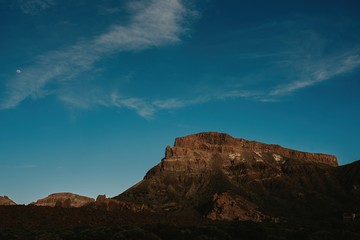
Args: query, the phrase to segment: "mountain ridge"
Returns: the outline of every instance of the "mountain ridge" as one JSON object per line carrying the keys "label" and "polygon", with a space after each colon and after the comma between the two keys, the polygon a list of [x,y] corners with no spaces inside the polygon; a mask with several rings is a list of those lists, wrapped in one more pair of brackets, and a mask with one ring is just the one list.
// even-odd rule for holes
{"label": "mountain ridge", "polygon": [[[254,151],[260,150],[264,150],[270,152],[277,152],[289,158],[294,157],[298,158],[300,160],[308,160],[321,163],[327,164],[331,166],[338,166],[338,162],[336,156],[327,154],[319,153],[312,153],[295,150],[283,147],[279,145],[275,144],[268,144],[256,141],[252,141],[240,138],[235,138],[230,135],[226,133],[212,132],[202,132],[193,134],[181,137],[175,139],[174,147],[190,148],[194,149],[203,150],[212,150],[217,147],[219,152],[226,151],[237,150],[239,145],[244,148],[249,148]],[[232,146],[236,148],[232,148],[227,146]],[[220,147],[224,145],[228,147]]]}

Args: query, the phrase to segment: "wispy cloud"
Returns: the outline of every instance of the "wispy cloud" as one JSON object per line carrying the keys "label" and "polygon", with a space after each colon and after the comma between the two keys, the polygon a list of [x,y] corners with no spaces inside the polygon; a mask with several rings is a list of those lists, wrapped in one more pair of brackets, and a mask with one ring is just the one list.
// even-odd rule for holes
{"label": "wispy cloud", "polygon": [[225,100],[231,98],[229,99],[244,98],[255,98],[262,95],[262,93],[256,90],[232,90],[228,91],[225,91],[220,93],[215,96],[216,99],[223,99]]}
{"label": "wispy cloud", "polygon": [[306,78],[301,80],[297,80],[289,83],[289,84],[280,85],[276,87],[270,91],[269,96],[280,96],[290,94],[294,92],[311,86],[324,81],[329,80],[339,75],[347,73],[352,71],[360,66],[360,55],[351,55],[351,53],[344,56],[338,56],[331,59],[327,59],[323,62],[317,63],[313,63],[313,66],[310,67],[310,71],[308,70],[306,74]]}
{"label": "wispy cloud", "polygon": [[[179,0],[153,0],[151,1],[140,1],[129,5],[132,16],[128,25],[114,25],[106,32],[89,40],[83,41],[63,49],[46,53],[38,57],[35,64],[27,68],[22,68],[22,74],[16,76],[7,83],[8,96],[0,105],[2,109],[12,108],[16,106],[28,97],[35,98],[43,97],[54,93],[58,94],[59,90],[46,87],[51,84],[54,85],[73,80],[83,72],[91,70],[95,63],[111,55],[125,51],[138,51],[153,47],[156,47],[175,43],[180,41],[180,37],[184,31],[183,23],[186,13],[186,9]],[[123,103],[140,112],[141,104],[133,100]],[[50,6],[51,1],[38,1],[32,4],[43,7]],[[60,99],[68,100],[68,98],[60,96]]]}
{"label": "wispy cloud", "polygon": [[111,94],[111,104],[116,107],[121,108],[126,108],[134,110],[141,116],[145,118],[146,118],[152,117],[156,110],[154,106],[150,103],[144,99],[132,97],[128,98],[121,97],[115,92]]}
{"label": "wispy cloud", "polygon": [[[256,69],[250,72],[246,79],[239,77],[239,82],[242,82],[243,89],[248,89],[247,91],[241,90],[239,95],[236,89],[224,94],[230,96],[251,99],[255,101],[268,102],[278,102],[282,100],[284,96],[290,96],[295,93],[323,82],[331,80],[344,75],[358,70],[360,66],[360,43],[352,39],[358,39],[358,35],[356,30],[359,26],[359,23],[343,24],[327,17],[295,16],[291,19],[284,19],[280,21],[270,21],[257,26],[253,26],[232,32],[231,38],[236,40],[236,46],[240,45],[242,52],[234,52],[239,62],[252,66]],[[342,35],[341,39],[334,37],[335,32]],[[223,44],[229,44],[225,40]]]}
{"label": "wispy cloud", "polygon": [[38,14],[38,13],[51,7],[56,4],[55,0],[19,0],[19,5],[22,12],[29,15],[33,15]]}
{"label": "wispy cloud", "polygon": [[185,12],[185,9],[179,0],[155,0],[148,2],[138,2],[130,4],[130,9],[134,14],[131,22],[129,26],[116,25],[112,27],[110,31],[96,38],[93,44],[96,51],[108,53],[114,50],[120,51],[129,50],[142,50],[150,47],[159,46],[180,41],[180,35],[183,31],[182,23]]}
{"label": "wispy cloud", "polygon": [[[329,40],[321,33],[322,25],[312,28],[317,19],[298,19],[281,22],[277,21],[254,27],[245,28],[231,36],[224,36],[222,43],[228,45],[228,39],[232,39],[236,42],[235,46],[242,46],[241,50],[228,53],[237,55],[236,59],[247,66],[253,64],[257,67],[246,76],[246,80],[240,79],[236,82],[241,84],[228,89],[222,89],[221,79],[216,79],[220,83],[211,90],[186,98],[175,96],[170,98],[160,99],[125,95],[117,88],[103,89],[99,86],[93,89],[79,90],[86,88],[82,82],[80,87],[77,80],[86,72],[93,71],[96,63],[115,54],[128,51],[140,51],[151,48],[164,46],[180,42],[183,35],[186,31],[186,17],[193,14],[190,10],[186,9],[180,0],[141,0],[136,2],[131,1],[127,7],[130,17],[126,25],[114,24],[102,33],[90,39],[86,39],[65,48],[45,53],[35,59],[34,65],[21,68],[21,74],[17,74],[7,82],[7,96],[0,104],[1,109],[14,108],[27,98],[38,99],[52,94],[68,105],[77,108],[87,109],[98,106],[113,108],[124,108],[131,109],[144,118],[151,118],[158,112],[164,110],[172,110],[213,101],[221,101],[235,99],[245,99],[264,102],[275,102],[298,91],[353,71],[360,66],[360,51],[358,45],[351,45],[329,51]],[[33,6],[43,10],[55,4],[55,0],[22,0],[24,6]],[[117,12],[121,9],[100,8],[105,13],[112,14]],[[267,36],[262,39],[258,36]]]}
{"label": "wispy cloud", "polygon": [[259,95],[255,93],[244,91],[224,91],[211,94],[205,94],[198,96],[194,98],[183,99],[177,98],[172,98],[159,100],[152,100],[137,98],[122,98],[118,96],[116,92],[111,95],[112,105],[122,108],[123,107],[135,110],[139,115],[145,118],[151,118],[156,113],[163,110],[174,110],[191,106],[203,104],[211,101],[224,100],[238,98],[252,98]]}

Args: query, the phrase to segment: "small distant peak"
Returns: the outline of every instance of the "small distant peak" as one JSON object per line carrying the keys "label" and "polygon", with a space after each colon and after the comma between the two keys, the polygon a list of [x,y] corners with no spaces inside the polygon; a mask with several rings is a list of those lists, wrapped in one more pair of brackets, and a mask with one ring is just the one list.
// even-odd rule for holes
{"label": "small distant peak", "polygon": [[17,204],[7,196],[6,195],[4,196],[0,196],[0,206],[4,206],[15,205]]}
{"label": "small distant peak", "polygon": [[66,192],[62,192],[58,193],[55,193],[51,194],[44,198],[40,199],[33,203],[31,203],[31,205],[40,206],[48,206],[52,207],[56,206],[63,207],[80,207],[95,201],[94,199],[89,197],[83,196],[77,194]]}

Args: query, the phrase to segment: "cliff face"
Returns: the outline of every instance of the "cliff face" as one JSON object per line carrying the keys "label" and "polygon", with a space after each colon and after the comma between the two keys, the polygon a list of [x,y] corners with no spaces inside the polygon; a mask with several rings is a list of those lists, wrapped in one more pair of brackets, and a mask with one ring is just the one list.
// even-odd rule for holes
{"label": "cliff face", "polygon": [[[289,149],[276,145],[272,145],[241,139],[237,139],[223,133],[207,132],[177,138],[173,147],[167,146],[164,157],[160,163],[148,171],[143,181],[116,197],[117,200],[132,202],[143,204],[158,212],[181,211],[192,211],[198,214],[207,216],[211,219],[238,219],[260,221],[266,218],[272,219],[282,214],[283,211],[298,202],[296,206],[300,212],[305,208],[317,210],[316,204],[312,204],[311,201],[321,204],[330,191],[332,196],[343,196],[340,183],[334,176],[334,172],[338,164],[335,156],[302,152]],[[230,202],[241,202],[234,205]]]}
{"label": "cliff face", "polygon": [[9,196],[0,196],[0,206],[6,206],[15,205],[17,204],[8,197]]}
{"label": "cliff face", "polygon": [[31,204],[32,205],[39,206],[43,206],[56,207],[54,206],[61,207],[81,207],[87,204],[94,202],[95,200],[91,198],[70,193],[54,193],[45,198],[37,200],[36,202]]}
{"label": "cliff face", "polygon": [[339,165],[335,156],[302,152],[290,149],[284,148],[278,145],[272,145],[241,139],[234,138],[227,134],[212,132],[208,132],[206,133],[201,133],[179,138],[176,138],[174,147],[168,147],[166,153],[165,159],[170,159],[174,157],[179,157],[183,156],[186,157],[191,151],[194,155],[203,152],[207,154],[208,156],[212,154],[222,154],[226,155],[230,158],[245,160],[251,155],[256,155],[261,158],[261,154],[272,154],[275,161],[280,161],[276,159],[294,159],[303,162],[310,162],[328,165],[335,167]]}
{"label": "cliff face", "polygon": [[190,135],[185,137],[177,138],[173,147],[168,146],[165,153],[165,157],[160,164],[151,169],[145,177],[145,180],[158,172],[169,172],[180,173],[179,178],[191,174],[203,171],[207,172],[222,169],[220,170],[231,178],[243,175],[237,171],[242,169],[247,171],[252,170],[253,175],[257,173],[255,165],[266,167],[278,175],[285,171],[300,170],[314,164],[323,167],[335,167],[339,165],[335,156],[302,152],[284,148],[278,145],[272,145],[241,139],[234,138],[227,134],[221,133],[209,132]]}

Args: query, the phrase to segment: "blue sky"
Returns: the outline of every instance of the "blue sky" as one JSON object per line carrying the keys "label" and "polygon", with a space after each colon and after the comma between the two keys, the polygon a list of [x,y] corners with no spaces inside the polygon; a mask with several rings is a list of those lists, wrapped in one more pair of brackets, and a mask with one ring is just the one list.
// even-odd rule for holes
{"label": "blue sky", "polygon": [[360,50],[360,3],[354,0],[322,1],[208,0],[204,1],[184,0],[93,1],[87,0],[72,1],[46,0],[0,0],[0,195],[8,195],[18,203],[29,203],[54,192],[72,192],[93,197],[99,194],[116,195],[141,180],[147,170],[159,162],[163,156],[166,145],[172,145],[176,137],[203,131],[226,132],[235,137],[275,144],[304,151],[329,153],[337,156],[341,165],[360,159]]}

